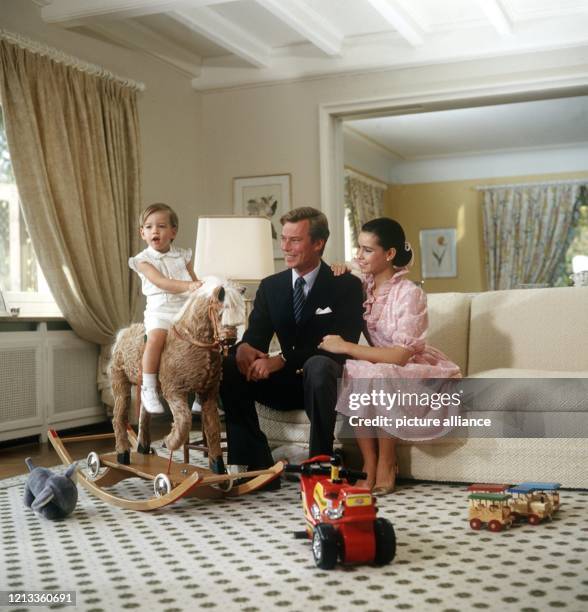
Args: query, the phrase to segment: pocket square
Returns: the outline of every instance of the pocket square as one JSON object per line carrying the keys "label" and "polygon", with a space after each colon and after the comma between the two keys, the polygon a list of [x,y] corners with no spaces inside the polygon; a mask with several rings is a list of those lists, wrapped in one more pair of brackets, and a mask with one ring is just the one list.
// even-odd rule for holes
{"label": "pocket square", "polygon": [[316,309],[315,314],[316,315],[322,315],[332,313],[331,307],[321,308],[320,307]]}

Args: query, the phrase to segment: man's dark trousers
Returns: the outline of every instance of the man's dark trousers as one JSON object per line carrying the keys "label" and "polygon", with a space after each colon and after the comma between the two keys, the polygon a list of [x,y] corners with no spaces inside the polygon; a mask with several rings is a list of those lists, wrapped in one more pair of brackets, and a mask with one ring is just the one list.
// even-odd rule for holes
{"label": "man's dark trousers", "polygon": [[333,434],[336,417],[335,407],[337,394],[337,380],[342,374],[342,365],[330,357],[322,355],[312,356],[304,363],[303,374],[298,374],[288,367],[272,374],[269,379],[256,382],[248,382],[238,369],[234,355],[230,355],[223,361],[223,383],[221,387],[221,397],[226,417],[227,436],[230,441],[228,452],[228,464],[248,465],[250,469],[262,469],[274,464],[266,437],[260,429],[255,406],[255,400],[276,410],[289,410],[305,408],[310,424],[309,456],[333,453]]}

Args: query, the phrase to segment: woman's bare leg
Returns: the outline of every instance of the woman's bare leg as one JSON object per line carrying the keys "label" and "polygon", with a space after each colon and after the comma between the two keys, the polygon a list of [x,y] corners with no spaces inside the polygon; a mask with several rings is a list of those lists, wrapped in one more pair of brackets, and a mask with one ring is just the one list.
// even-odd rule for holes
{"label": "woman's bare leg", "polygon": [[375,481],[374,487],[382,491],[389,492],[393,491],[395,485],[397,464],[396,447],[397,440],[393,437],[388,436],[385,432],[380,432],[380,436],[377,440],[378,444],[378,457]]}
{"label": "woman's bare leg", "polygon": [[357,486],[365,487],[371,490],[373,488],[376,478],[376,473],[378,461],[377,454],[377,440],[375,437],[375,431],[368,428],[357,428],[356,433],[356,440],[362,454],[363,460],[363,466],[362,470],[367,473],[367,478],[357,482]]}

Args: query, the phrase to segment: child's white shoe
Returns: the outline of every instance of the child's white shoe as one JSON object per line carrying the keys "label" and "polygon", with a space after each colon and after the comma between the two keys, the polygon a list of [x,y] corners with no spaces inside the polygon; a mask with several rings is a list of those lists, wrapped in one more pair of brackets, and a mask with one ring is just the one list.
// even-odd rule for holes
{"label": "child's white shoe", "polygon": [[198,400],[198,398],[196,398],[193,403],[191,409],[192,414],[200,414],[202,413],[202,409],[201,405]]}
{"label": "child's white shoe", "polygon": [[160,414],[164,413],[164,409],[159,399],[158,393],[156,388],[152,387],[145,387],[143,386],[141,390],[141,400],[142,404],[147,412],[151,414]]}

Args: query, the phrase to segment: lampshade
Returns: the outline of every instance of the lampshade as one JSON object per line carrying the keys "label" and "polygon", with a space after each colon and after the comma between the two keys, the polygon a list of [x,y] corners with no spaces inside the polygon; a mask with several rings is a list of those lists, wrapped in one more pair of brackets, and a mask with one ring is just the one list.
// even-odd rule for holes
{"label": "lampshade", "polygon": [[220,276],[231,280],[256,281],[274,273],[273,245],[270,220],[264,217],[244,216],[209,216],[199,217],[195,253],[195,271],[199,278],[210,275]]}

